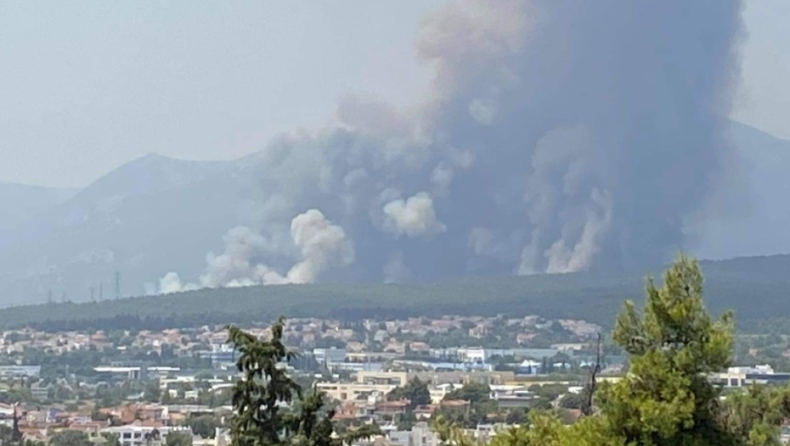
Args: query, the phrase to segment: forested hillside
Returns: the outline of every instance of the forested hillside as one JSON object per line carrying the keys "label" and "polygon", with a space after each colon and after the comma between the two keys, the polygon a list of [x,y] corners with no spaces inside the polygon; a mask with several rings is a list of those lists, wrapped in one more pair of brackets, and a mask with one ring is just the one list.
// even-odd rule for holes
{"label": "forested hillside", "polygon": [[[84,328],[154,328],[263,321],[269,321],[283,313],[291,317],[333,317],[343,319],[356,319],[375,316],[391,318],[426,315],[459,314],[493,315],[497,314],[520,315],[536,314],[544,317],[582,319],[608,326],[625,298],[632,298],[641,303],[644,278],[643,273],[611,274],[580,273],[576,274],[486,278],[471,278],[435,284],[392,285],[378,284],[351,284],[291,285],[203,290],[162,296],[152,296],[84,303],[56,303],[7,308],[0,313],[0,327],[34,326],[53,329]],[[707,304],[714,314],[732,308],[742,328],[750,330],[775,325],[771,320],[790,314],[790,256],[770,256],[701,263],[706,279]]]}

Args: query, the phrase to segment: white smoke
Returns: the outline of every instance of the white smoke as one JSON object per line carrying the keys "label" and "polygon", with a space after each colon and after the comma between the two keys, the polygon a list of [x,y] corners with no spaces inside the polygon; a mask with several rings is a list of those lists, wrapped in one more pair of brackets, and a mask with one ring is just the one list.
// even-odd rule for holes
{"label": "white smoke", "polygon": [[159,294],[167,294],[179,292],[195,290],[199,288],[196,284],[183,284],[178,274],[174,272],[169,272],[159,280]]}
{"label": "white smoke", "polygon": [[398,237],[404,234],[410,237],[429,236],[446,231],[447,227],[437,219],[432,197],[426,192],[419,192],[405,200],[397,199],[389,202],[383,207],[383,211],[386,216],[384,229],[394,234]]}
{"label": "white smoke", "polygon": [[210,252],[207,256],[206,261],[207,265],[205,273],[200,278],[200,286],[206,288],[213,288],[221,286],[243,286],[250,281],[260,283],[261,272],[267,273],[265,265],[255,264],[252,259],[254,255],[265,251],[269,244],[263,236],[246,227],[238,227],[229,230],[223,238],[224,246],[224,252],[218,255]]}
{"label": "white smoke", "polygon": [[[586,270],[590,267],[595,255],[598,251],[600,242],[610,224],[612,216],[612,204],[609,196],[594,189],[591,195],[586,218],[581,233],[577,235],[578,231],[570,222],[563,228],[563,236],[554,242],[544,255],[548,258],[547,273],[565,273]],[[568,246],[573,240],[577,240],[572,248]]]}
{"label": "white smoke", "polygon": [[159,294],[166,294],[205,288],[230,287],[243,287],[257,285],[273,285],[295,283],[313,283],[321,273],[329,269],[346,267],[354,263],[355,253],[351,241],[347,239],[344,230],[327,219],[319,210],[311,209],[291,219],[290,234],[293,246],[298,249],[300,260],[290,268],[285,275],[264,263],[256,261],[256,257],[270,253],[274,246],[272,242],[262,235],[246,227],[232,228],[223,238],[225,251],[218,255],[211,253],[207,255],[207,264],[205,273],[200,276],[199,283],[183,283],[176,272],[170,272],[160,279]]}
{"label": "white smoke", "polygon": [[313,283],[321,272],[330,268],[340,268],[348,266],[354,262],[355,254],[353,246],[347,238],[343,229],[327,220],[320,211],[312,209],[295,217],[291,223],[291,235],[296,246],[300,248],[302,260],[292,267],[287,274],[287,283]]}

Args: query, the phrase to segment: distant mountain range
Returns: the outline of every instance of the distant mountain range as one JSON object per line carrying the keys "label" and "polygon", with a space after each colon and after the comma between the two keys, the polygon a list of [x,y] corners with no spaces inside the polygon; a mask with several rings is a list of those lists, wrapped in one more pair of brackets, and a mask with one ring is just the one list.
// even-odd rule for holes
{"label": "distant mountain range", "polygon": [[[257,206],[263,191],[256,155],[226,162],[196,162],[149,155],[117,168],[78,192],[0,183],[0,305],[7,305],[66,300],[77,301],[116,297],[116,273],[120,273],[120,295],[140,295],[153,291],[163,274],[173,270],[195,278],[204,269],[206,252],[221,250],[223,233],[238,225],[254,225],[261,220]],[[786,200],[790,193],[790,143],[741,124],[733,124],[731,134],[736,146],[742,175],[739,189],[747,189],[744,209],[729,209],[725,218],[708,220],[695,228],[697,239],[690,251],[706,258],[722,258],[790,252],[790,214]]]}

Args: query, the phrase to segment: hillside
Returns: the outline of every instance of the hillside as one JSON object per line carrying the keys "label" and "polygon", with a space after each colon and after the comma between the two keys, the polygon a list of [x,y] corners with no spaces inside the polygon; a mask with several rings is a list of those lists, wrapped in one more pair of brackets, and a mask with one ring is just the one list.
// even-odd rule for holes
{"label": "hillside", "polygon": [[[260,230],[272,213],[296,205],[266,195],[281,188],[297,186],[289,183],[289,166],[278,177],[263,177],[261,165],[267,158],[262,153],[230,162],[197,162],[150,155],[121,166],[79,192],[0,185],[0,306],[46,302],[50,294],[54,300],[89,301],[92,287],[96,296],[115,297],[115,272],[121,272],[121,296],[155,293],[158,281],[168,271],[176,271],[186,280],[193,280],[204,271],[206,253],[221,251],[223,235],[230,229],[243,224]],[[790,213],[786,212],[785,198],[790,192],[790,143],[736,122],[730,131],[737,149],[741,176],[737,183],[747,197],[722,217],[709,217],[704,224],[694,227],[686,250],[702,258],[726,258],[749,255],[790,253]],[[424,256],[408,259],[410,269],[418,271],[444,264],[455,264],[446,271],[462,271],[469,248],[462,242],[449,247],[408,239],[403,245],[423,247]],[[386,261],[396,243],[384,247],[381,239],[364,232],[355,242],[359,258],[364,255]],[[513,262],[495,263],[469,266],[472,275],[505,274],[513,269]],[[518,258],[521,247],[506,240],[492,241],[482,250],[495,248]],[[393,292],[385,286],[359,286],[382,295],[413,289],[406,287]],[[349,277],[330,278],[337,282],[350,282],[359,279],[349,267]],[[398,276],[397,254],[391,258],[394,275]],[[434,282],[452,273],[426,278]],[[228,295],[245,295],[246,290],[235,290]],[[425,288],[415,287],[413,293],[427,292]]]}
{"label": "hillside", "polygon": [[196,274],[203,267],[206,251],[221,248],[221,237],[229,228],[252,220],[248,213],[256,190],[254,175],[244,162],[193,162],[150,155],[123,166],[101,178],[76,194],[71,199],[52,208],[10,233],[0,252],[0,287],[3,291],[0,305],[45,301],[50,290],[57,299],[65,294],[68,299],[78,301],[90,300],[90,288],[94,287],[97,297],[100,284],[106,297],[114,295],[114,278],[116,270],[122,273],[122,294],[143,294],[145,282],[153,283],[174,265]]}
{"label": "hillside", "polygon": [[787,174],[790,163],[790,143],[754,128],[734,122],[731,128],[731,135],[734,145],[738,149],[737,170],[732,182],[739,189],[733,192],[739,194],[733,206],[728,197],[724,198],[726,208],[724,218],[712,219],[700,228],[700,240],[695,252],[701,258],[728,258],[761,254],[790,253],[790,231],[784,229],[790,227],[790,217],[784,197],[790,196],[790,178]]}
{"label": "hillside", "polygon": [[[328,285],[292,285],[204,290],[161,296],[152,296],[88,303],[57,303],[7,308],[0,313],[0,327],[18,327],[28,325],[54,329],[85,328],[155,328],[236,322],[269,321],[281,314],[293,317],[330,317],[352,319],[377,316],[394,318],[425,315],[462,314],[490,315],[505,314],[516,316],[535,314],[546,317],[583,319],[609,326],[625,298],[642,301],[643,276],[639,274],[600,275],[578,274],[485,278],[472,278],[433,284],[394,285],[376,284]],[[733,308],[740,326],[752,326],[760,321],[790,313],[790,300],[786,297],[790,286],[790,256],[742,258],[727,261],[701,263],[706,279],[706,303],[715,314]]]}
{"label": "hillside", "polygon": [[61,189],[0,182],[0,240],[7,238],[16,228],[29,220],[69,199],[75,195],[77,191],[69,189]]}

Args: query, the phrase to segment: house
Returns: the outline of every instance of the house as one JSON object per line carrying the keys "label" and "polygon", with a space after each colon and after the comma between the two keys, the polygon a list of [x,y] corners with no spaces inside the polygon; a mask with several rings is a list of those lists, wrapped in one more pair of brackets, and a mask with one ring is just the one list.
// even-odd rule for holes
{"label": "house", "polygon": [[361,371],[356,373],[356,379],[357,383],[364,384],[404,386],[408,383],[408,373],[404,372],[394,372],[390,371],[386,372],[382,371]]}
{"label": "house", "polygon": [[118,436],[121,446],[143,446],[151,441],[164,443],[168,434],[172,432],[190,432],[189,427],[183,426],[164,426],[160,423],[154,422],[144,422],[136,421],[134,423],[122,426],[107,427],[102,429],[100,433],[114,434]]}
{"label": "house", "polygon": [[73,431],[78,431],[82,432],[87,435],[89,441],[93,442],[99,440],[101,437],[101,430],[107,427],[107,423],[93,422],[73,423],[71,424],[65,429]]}
{"label": "house", "polygon": [[396,386],[387,384],[380,385],[376,384],[340,383],[324,383],[316,383],[316,389],[323,392],[330,398],[339,401],[367,400],[371,396],[379,398],[391,392]]}
{"label": "house", "polygon": [[429,426],[427,422],[419,422],[414,425],[410,431],[393,431],[389,433],[389,437],[391,444],[395,444],[401,446],[440,446],[441,442],[439,437]]}
{"label": "house", "polygon": [[376,414],[381,416],[390,417],[395,417],[405,413],[410,403],[406,400],[401,400],[399,401],[387,401],[376,404]]}
{"label": "house", "polygon": [[437,404],[431,404],[429,405],[425,405],[416,407],[413,412],[417,420],[425,420],[430,419],[433,413],[438,409],[439,405]]}

